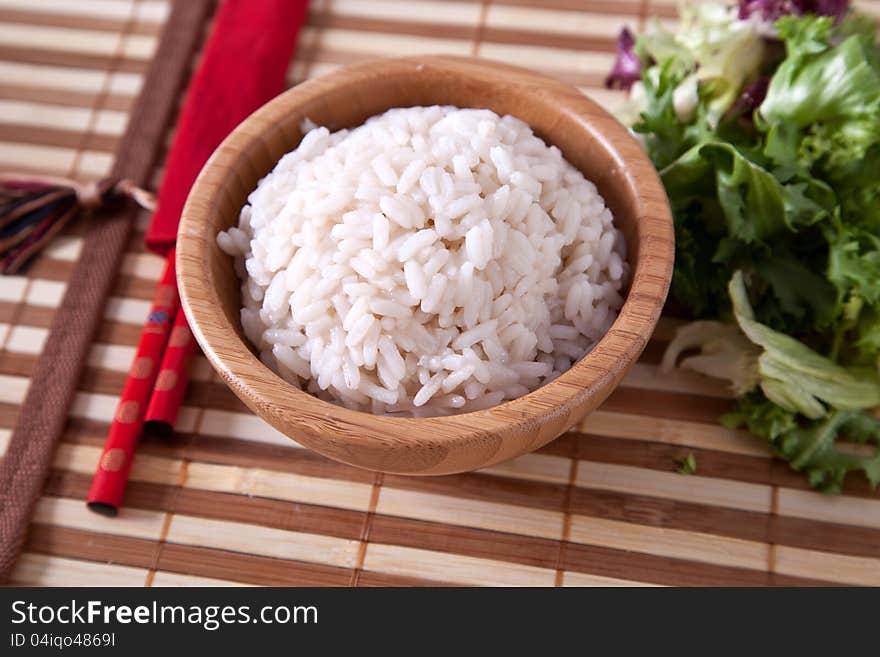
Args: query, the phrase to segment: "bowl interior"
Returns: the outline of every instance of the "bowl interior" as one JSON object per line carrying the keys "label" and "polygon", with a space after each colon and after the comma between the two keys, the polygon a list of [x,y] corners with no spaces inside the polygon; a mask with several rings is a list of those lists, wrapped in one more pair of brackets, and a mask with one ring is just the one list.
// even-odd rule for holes
{"label": "bowl interior", "polygon": [[[641,352],[658,317],[671,275],[672,253],[671,223],[663,190],[647,158],[625,129],[575,89],[519,69],[455,57],[376,61],[300,85],[269,103],[238,127],[212,157],[196,183],[183,214],[178,245],[179,276],[185,309],[200,345],[231,387],[252,409],[282,431],[334,458],[376,469],[404,472],[454,471],[501,460],[549,441],[602,401]],[[557,380],[524,397],[487,410],[447,418],[411,419],[379,417],[327,404],[286,384],[257,360],[243,336],[239,318],[241,294],[231,259],[220,251],[215,239],[217,232],[237,223],[239,211],[260,178],[301,141],[304,118],[334,130],[358,125],[389,108],[436,104],[491,109],[500,115],[511,114],[527,122],[541,139],[560,148],[565,158],[596,184],[625,236],[632,275],[629,294],[614,326],[592,352]],[[405,434],[424,434],[416,441]],[[498,440],[519,436],[505,445]]]}

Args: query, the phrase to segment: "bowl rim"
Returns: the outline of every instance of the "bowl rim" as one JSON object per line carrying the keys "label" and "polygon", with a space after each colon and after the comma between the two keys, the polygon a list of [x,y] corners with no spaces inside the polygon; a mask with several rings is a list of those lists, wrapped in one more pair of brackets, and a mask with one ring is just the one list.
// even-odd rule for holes
{"label": "bowl rim", "polygon": [[[216,149],[193,184],[181,216],[176,255],[177,276],[182,306],[195,337],[210,362],[245,404],[283,433],[290,424],[299,424],[309,438],[300,442],[321,451],[314,436],[333,433],[337,442],[355,432],[362,446],[383,449],[409,439],[420,445],[447,449],[473,442],[485,435],[562,420],[591,397],[603,401],[644,348],[660,316],[672,275],[674,244],[671,215],[663,186],[647,155],[628,130],[592,100],[566,84],[528,70],[483,59],[452,56],[421,56],[377,60],[346,67],[293,87],[268,102],[242,122]],[[525,395],[489,408],[448,416],[417,418],[378,415],[326,402],[284,381],[258,359],[225,316],[208,264],[210,250],[203,247],[205,219],[222,193],[224,177],[246,142],[260,141],[261,134],[282,116],[289,117],[296,107],[318,98],[342,71],[351,86],[366,82],[379,74],[398,75],[420,71],[424,68],[478,78],[510,71],[518,79],[511,83],[525,93],[551,95],[562,111],[574,117],[617,161],[624,182],[634,191],[639,214],[635,224],[639,240],[637,265],[631,273],[628,293],[614,323],[591,351],[558,378]],[[275,377],[273,401],[266,401],[265,373]],[[297,422],[301,413],[307,412],[308,422]],[[607,117],[598,129],[595,117]]]}

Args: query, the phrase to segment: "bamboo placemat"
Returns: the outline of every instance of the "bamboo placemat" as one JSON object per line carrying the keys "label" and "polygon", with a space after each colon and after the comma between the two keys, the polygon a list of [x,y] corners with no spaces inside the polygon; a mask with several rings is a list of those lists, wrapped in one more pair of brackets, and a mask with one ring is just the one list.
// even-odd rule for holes
{"label": "bamboo placemat", "polygon": [[[728,404],[724,389],[692,376],[660,377],[656,364],[676,321],[664,318],[642,360],[610,399],[580,427],[538,452],[478,473],[432,478],[383,476],[337,464],[297,446],[251,415],[199,357],[175,440],[147,439],[138,453],[124,511],[113,520],[87,512],[83,501],[163,262],[143,249],[144,215],[133,237],[102,322],[23,555],[13,577],[15,583],[42,585],[181,585],[194,584],[379,585],[385,584],[600,585],[636,584],[739,585],[840,583],[880,585],[880,495],[854,479],[842,497],[821,497],[749,435],[720,428],[715,420]],[[169,10],[168,0],[0,0],[0,166],[92,179],[106,174]],[[609,107],[621,97],[600,87],[613,59],[614,37],[624,23],[641,30],[648,15],[674,21],[676,0],[516,0],[466,1],[315,0],[288,78],[291,84],[368,57],[425,53],[476,54],[538,69],[565,79]],[[0,447],[4,450],[47,330],[82,246],[83,225],[73,227],[21,276],[0,278]],[[698,461],[697,475],[676,475],[676,460],[692,451]],[[880,19],[880,0],[856,3]]]}

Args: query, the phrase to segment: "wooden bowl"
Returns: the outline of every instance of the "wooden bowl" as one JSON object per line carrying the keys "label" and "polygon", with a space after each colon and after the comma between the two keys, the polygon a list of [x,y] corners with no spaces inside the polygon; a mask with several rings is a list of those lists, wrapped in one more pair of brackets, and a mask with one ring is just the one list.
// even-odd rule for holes
{"label": "wooden bowl", "polygon": [[[487,466],[539,448],[579,422],[608,396],[643,350],[660,315],[670,282],[673,260],[673,235],[670,211],[662,185],[649,159],[625,128],[593,102],[573,88],[526,70],[476,59],[449,57],[419,57],[377,61],[350,67],[304,83],[280,95],[245,120],[217,149],[194,184],[183,212],[178,236],[177,273],[184,310],[197,340],[214,367],[249,408],[279,431],[330,458],[373,470],[420,475],[454,473]],[[511,114],[527,122],[538,136],[561,149],[564,157],[596,184],[625,236],[633,275],[626,300],[613,326],[592,351],[556,380],[522,397],[485,410],[441,418],[417,419],[378,416],[333,405],[291,386],[262,364],[244,338],[240,324],[240,285],[233,269],[233,260],[216,246],[216,233],[236,223],[247,196],[281,156],[294,148],[303,136],[299,125],[307,117],[332,131],[361,124],[367,118],[394,107],[438,104],[491,109],[500,115]]]}

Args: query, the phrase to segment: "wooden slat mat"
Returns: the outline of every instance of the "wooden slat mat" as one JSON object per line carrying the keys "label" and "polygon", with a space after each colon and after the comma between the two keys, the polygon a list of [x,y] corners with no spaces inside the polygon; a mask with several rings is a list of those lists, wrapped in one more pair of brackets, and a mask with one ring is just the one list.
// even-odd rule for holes
{"label": "wooden slat mat", "polygon": [[[660,377],[656,363],[676,321],[664,318],[643,359],[603,407],[579,428],[534,454],[477,473],[435,478],[383,476],[333,463],[292,443],[250,414],[199,358],[175,441],[145,441],[136,460],[124,512],[114,520],[88,513],[83,502],[162,263],[141,246],[147,217],[142,217],[110,299],[60,448],[13,581],[41,585],[181,585],[194,584],[381,585],[385,584],[648,585],[880,584],[880,496],[858,480],[836,499],[816,494],[747,434],[720,429],[715,420],[728,404],[723,389],[691,376]],[[0,0],[0,166],[89,178],[105,175],[168,12],[168,0]],[[640,30],[650,14],[674,21],[676,0],[519,0],[465,1],[315,0],[289,75],[291,84],[370,57],[435,52],[482,55],[543,70],[575,84],[609,107],[621,97],[600,87],[613,58],[614,38],[623,23]],[[32,369],[82,243],[82,226],[74,226],[21,276],[0,278],[0,448],[5,448]],[[677,475],[675,460],[692,451],[698,460],[698,475]],[[857,3],[880,17],[880,0]]]}

